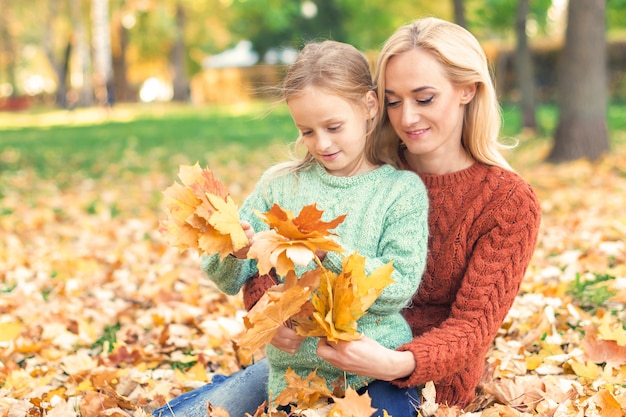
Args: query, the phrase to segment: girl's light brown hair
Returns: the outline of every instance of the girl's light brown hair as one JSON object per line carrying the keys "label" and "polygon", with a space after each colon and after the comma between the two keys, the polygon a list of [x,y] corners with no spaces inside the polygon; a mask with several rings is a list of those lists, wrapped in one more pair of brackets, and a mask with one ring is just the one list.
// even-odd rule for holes
{"label": "girl's light brown hair", "polygon": [[[329,40],[307,43],[302,49],[295,61],[289,68],[279,88],[280,97],[286,102],[302,93],[306,87],[313,86],[321,89],[326,93],[340,97],[357,106],[362,106],[367,112],[366,97],[367,93],[375,90],[369,63],[363,53],[353,46],[345,43]],[[377,118],[373,118],[368,127],[364,152],[367,159],[374,164],[381,164],[382,160],[376,150],[377,149],[372,136]],[[291,171],[296,171],[311,166],[315,160],[307,151],[305,156],[296,160],[287,168]],[[299,136],[294,145],[296,150],[302,146],[302,140]]]}

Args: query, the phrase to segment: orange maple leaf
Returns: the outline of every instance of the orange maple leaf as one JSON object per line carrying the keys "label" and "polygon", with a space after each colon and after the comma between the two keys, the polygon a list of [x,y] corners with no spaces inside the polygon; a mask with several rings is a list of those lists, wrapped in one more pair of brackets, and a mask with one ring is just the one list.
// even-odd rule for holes
{"label": "orange maple leaf", "polygon": [[371,407],[371,399],[367,393],[360,395],[352,388],[348,386],[344,398],[334,398],[335,405],[329,412],[328,417],[370,417],[378,410]]}
{"label": "orange maple leaf", "polygon": [[277,332],[280,326],[289,321],[292,316],[300,311],[302,306],[309,300],[311,292],[311,288],[306,288],[299,285],[294,285],[286,289],[280,287],[268,290],[248,313],[244,318],[244,324],[247,330],[237,342],[242,358],[247,359],[258,349],[269,342]]}
{"label": "orange maple leaf", "polygon": [[293,270],[296,265],[305,266],[315,259],[318,264],[322,264],[316,256],[316,250],[331,251],[342,253],[345,249],[328,237],[335,234],[328,231],[341,223],[345,218],[344,214],[329,222],[325,222],[321,220],[322,211],[318,210],[315,204],[303,207],[298,216],[294,217],[292,212],[274,204],[270,210],[264,214],[256,212],[258,216],[270,226],[270,230],[257,233],[247,257],[258,260],[259,274],[267,274],[271,268],[275,268],[278,275],[285,276],[289,270]]}
{"label": "orange maple leaf", "polygon": [[296,331],[303,336],[311,336],[326,337],[329,341],[348,340],[357,340],[360,336],[357,330],[357,320],[362,316],[381,293],[385,287],[393,282],[391,276],[393,269],[391,262],[378,268],[368,276],[365,272],[365,257],[359,255],[355,252],[343,260],[342,272],[338,275],[326,270],[322,271],[320,284],[318,290],[313,293],[311,304],[315,310],[311,319],[303,318],[297,321]]}
{"label": "orange maple leaf", "polygon": [[202,169],[197,163],[192,166],[180,165],[178,175],[182,183],[175,183],[164,191],[167,219],[161,222],[160,230],[172,245],[182,250],[189,249],[195,249],[202,253],[219,253],[222,258],[248,245],[248,240],[240,224],[238,211],[235,204],[228,194],[225,186],[207,169]]}
{"label": "orange maple leaf", "polygon": [[283,405],[296,404],[301,408],[314,408],[321,398],[332,398],[332,392],[328,387],[327,382],[324,378],[316,374],[316,371],[313,371],[304,379],[288,366],[285,376],[285,380],[288,386],[276,397],[276,404]]}

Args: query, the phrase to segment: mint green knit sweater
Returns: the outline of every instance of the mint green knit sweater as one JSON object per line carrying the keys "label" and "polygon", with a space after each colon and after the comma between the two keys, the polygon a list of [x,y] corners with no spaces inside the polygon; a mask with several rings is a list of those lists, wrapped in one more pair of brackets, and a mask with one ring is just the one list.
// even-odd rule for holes
{"label": "mint green knit sweater", "polygon": [[[428,234],[428,199],[425,187],[417,175],[407,171],[399,171],[388,165],[384,165],[372,171],[351,177],[330,176],[321,165],[315,164],[309,169],[296,173],[276,173],[276,167],[267,171],[253,192],[245,201],[240,210],[241,218],[250,222],[256,232],[269,228],[252,210],[264,213],[275,203],[297,215],[304,206],[315,203],[318,209],[323,211],[322,221],[329,221],[346,213],[346,219],[333,230],[339,236],[333,237],[346,251],[343,256],[329,251],[323,263],[326,268],[336,273],[341,272],[342,258],[356,251],[366,258],[366,274],[393,260],[394,271],[392,277],[395,282],[385,288],[382,294],[358,322],[358,331],[392,350],[413,339],[411,330],[399,312],[411,299],[418,287],[426,262]],[[314,370],[331,384],[344,373],[315,355],[318,338],[309,337],[304,340],[298,353],[291,355],[268,345],[266,351],[270,365],[269,398],[277,396],[286,386],[284,375],[289,366],[304,378]],[[238,293],[247,280],[257,273],[256,261],[238,259],[230,256],[220,260],[219,255],[209,255],[202,258],[202,269],[223,292],[233,295]],[[371,380],[348,373],[346,382],[356,390]]]}

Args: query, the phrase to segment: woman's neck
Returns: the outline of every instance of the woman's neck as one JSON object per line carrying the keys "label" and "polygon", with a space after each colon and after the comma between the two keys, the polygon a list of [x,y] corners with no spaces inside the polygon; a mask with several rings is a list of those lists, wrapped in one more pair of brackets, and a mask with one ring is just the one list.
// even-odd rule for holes
{"label": "woman's neck", "polygon": [[468,168],[476,162],[466,150],[462,149],[457,155],[418,155],[412,154],[406,150],[404,152],[404,159],[412,171],[423,174],[442,175],[463,170]]}

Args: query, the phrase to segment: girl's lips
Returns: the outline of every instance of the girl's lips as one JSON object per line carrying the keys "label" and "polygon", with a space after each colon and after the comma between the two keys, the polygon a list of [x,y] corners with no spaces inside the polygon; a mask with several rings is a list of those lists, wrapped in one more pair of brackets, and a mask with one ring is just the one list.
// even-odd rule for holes
{"label": "girl's lips", "polygon": [[337,158],[340,152],[335,152],[335,153],[319,155],[325,161],[331,161]]}

